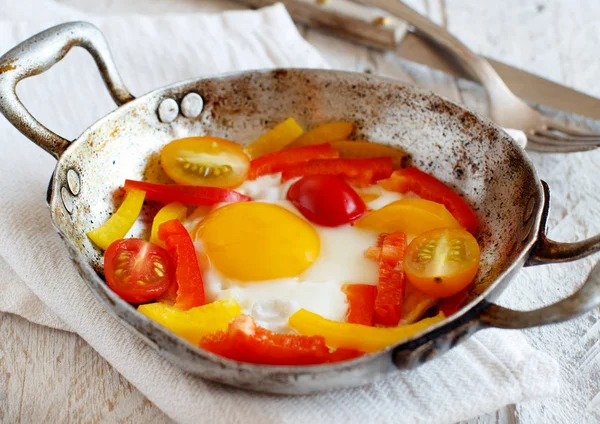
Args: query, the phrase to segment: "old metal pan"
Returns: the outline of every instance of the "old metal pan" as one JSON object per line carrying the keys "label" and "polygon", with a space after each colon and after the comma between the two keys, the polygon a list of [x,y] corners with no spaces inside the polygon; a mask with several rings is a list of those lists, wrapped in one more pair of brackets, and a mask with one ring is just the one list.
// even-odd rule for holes
{"label": "old metal pan", "polygon": [[[183,82],[159,89],[136,99],[127,91],[116,69],[103,36],[93,25],[81,22],[59,25],[30,38],[0,58],[0,111],[24,134],[58,160],[47,196],[53,224],[88,286],[132,333],[138,336],[179,367],[199,376],[244,388],[275,393],[300,394],[365,384],[403,369],[412,368],[452,348],[478,330],[489,327],[522,328],[561,321],[583,313],[600,304],[600,267],[596,267],[581,290],[572,296],[546,308],[528,312],[512,311],[491,303],[522,266],[574,260],[600,250],[600,236],[576,243],[557,243],[546,238],[544,229],[550,195],[524,151],[496,125],[434,94],[370,75],[322,70],[285,69],[247,72]],[[467,304],[459,313],[420,334],[386,350],[345,363],[303,367],[260,366],[227,360],[203,351],[155,324],[110,291],[102,280],[102,253],[92,245],[84,234],[101,223],[115,210],[112,194],[127,178],[160,180],[157,156],[161,147],[176,137],[210,134],[246,143],[290,115],[308,127],[336,119],[357,122],[360,137],[407,150],[417,166],[439,178],[465,197],[477,213],[481,223],[477,236],[482,249],[481,266]],[[45,128],[25,108],[14,92],[18,81],[43,72],[62,59],[73,46],[82,46],[91,53],[113,98],[120,107],[94,124],[72,143]],[[142,236],[147,229],[140,226],[134,233]]]}

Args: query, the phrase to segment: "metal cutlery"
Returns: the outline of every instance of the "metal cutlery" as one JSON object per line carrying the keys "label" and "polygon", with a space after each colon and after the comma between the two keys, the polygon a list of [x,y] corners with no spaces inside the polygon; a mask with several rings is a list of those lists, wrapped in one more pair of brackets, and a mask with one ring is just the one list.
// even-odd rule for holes
{"label": "metal cutlery", "polygon": [[547,152],[570,152],[590,150],[600,146],[600,134],[590,134],[571,127],[537,111],[515,95],[506,85],[488,61],[473,52],[455,37],[439,26],[400,1],[380,0],[357,0],[366,5],[374,6],[408,22],[416,33],[439,46],[446,51],[469,72],[474,75],[487,91],[490,105],[490,117],[501,126],[522,130],[527,136],[529,149]]}
{"label": "metal cutlery", "polygon": [[[455,74],[457,68],[439,59],[439,51],[444,52],[463,68],[462,74],[480,82],[488,92],[491,118],[501,125],[522,130],[527,134],[529,149],[550,152],[565,152],[589,150],[600,146],[600,135],[582,131],[535,110],[513,92],[498,74],[504,75],[519,94],[539,103],[555,107],[561,107],[597,118],[596,110],[600,110],[600,100],[575,91],[495,61],[489,61],[477,55],[445,30],[398,0],[356,0],[359,2],[344,0],[282,0],[295,20],[313,26],[332,30],[347,38],[375,47],[390,49],[401,55]],[[245,3],[257,7],[277,2],[270,0],[240,0]],[[365,7],[359,3],[376,7]],[[527,84],[519,83],[527,80]]]}

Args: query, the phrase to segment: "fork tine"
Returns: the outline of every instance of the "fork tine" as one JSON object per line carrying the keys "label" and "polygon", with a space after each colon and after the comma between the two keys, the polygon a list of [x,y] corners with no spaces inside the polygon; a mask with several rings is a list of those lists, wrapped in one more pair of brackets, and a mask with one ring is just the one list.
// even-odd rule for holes
{"label": "fork tine", "polygon": [[553,120],[547,120],[546,125],[549,130],[553,130],[562,132],[571,136],[583,138],[596,138],[600,137],[600,134],[596,134],[574,128],[565,125],[560,123]]}
{"label": "fork tine", "polygon": [[597,146],[586,144],[574,143],[548,138],[534,134],[527,134],[527,149],[536,151],[545,152],[566,153],[587,151],[597,148]]}
{"label": "fork tine", "polygon": [[555,144],[569,143],[573,144],[588,145],[600,145],[600,135],[573,136],[561,134],[561,133],[545,129],[536,129],[533,134],[550,139],[555,141]]}

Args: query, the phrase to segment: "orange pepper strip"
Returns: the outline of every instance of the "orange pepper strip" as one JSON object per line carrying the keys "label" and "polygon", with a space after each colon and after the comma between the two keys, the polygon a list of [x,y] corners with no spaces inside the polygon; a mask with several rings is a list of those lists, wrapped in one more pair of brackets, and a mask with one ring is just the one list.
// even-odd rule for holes
{"label": "orange pepper strip", "polygon": [[[440,302],[439,298],[431,296],[420,291],[410,284],[408,282],[406,285],[399,325],[411,324],[418,321],[426,311]],[[443,311],[445,316],[450,316],[444,311]]]}
{"label": "orange pepper strip", "polygon": [[410,236],[415,237],[425,232],[440,228],[462,228],[460,224],[446,208],[443,204],[423,199],[416,199],[408,198],[395,201],[381,208],[364,215],[355,224],[357,227],[381,233],[403,232]]}
{"label": "orange pepper strip", "polygon": [[425,173],[416,168],[407,168],[394,171],[389,179],[378,181],[381,186],[388,190],[403,193],[412,192],[424,199],[443,204],[451,214],[455,217],[458,222],[472,234],[476,232],[478,225],[478,220],[473,211],[461,196],[431,175]]}
{"label": "orange pepper strip", "polygon": [[354,130],[355,126],[352,122],[331,122],[320,125],[316,127],[297,138],[294,142],[289,145],[289,147],[298,147],[316,144],[326,143],[334,141],[347,139]]}

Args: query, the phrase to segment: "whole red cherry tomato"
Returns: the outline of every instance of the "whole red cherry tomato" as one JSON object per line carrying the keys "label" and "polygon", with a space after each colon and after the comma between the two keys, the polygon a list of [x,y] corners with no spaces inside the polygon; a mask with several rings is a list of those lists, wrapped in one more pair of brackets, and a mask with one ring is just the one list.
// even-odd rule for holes
{"label": "whole red cherry tomato", "polygon": [[334,227],[352,222],[360,217],[366,210],[365,203],[350,185],[341,177],[329,175],[315,175],[303,177],[292,185],[288,191],[287,197],[295,206],[309,221],[323,226]]}

